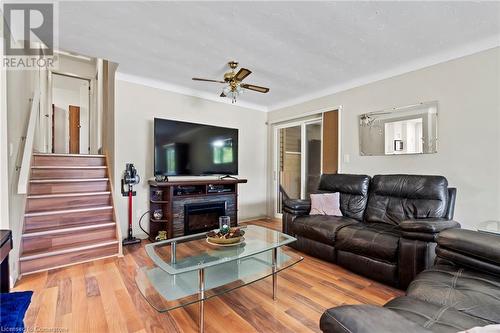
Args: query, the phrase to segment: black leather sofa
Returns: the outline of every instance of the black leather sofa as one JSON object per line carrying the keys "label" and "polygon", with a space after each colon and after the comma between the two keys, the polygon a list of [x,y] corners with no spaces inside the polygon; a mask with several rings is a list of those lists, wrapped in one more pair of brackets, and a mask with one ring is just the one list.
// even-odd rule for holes
{"label": "black leather sofa", "polygon": [[283,190],[283,231],[298,239],[291,246],[303,252],[338,264],[360,274],[402,289],[406,288],[418,273],[431,266],[434,260],[435,238],[440,231],[450,228],[458,228],[460,224],[452,220],[456,194],[456,188],[449,188],[446,178],[438,176],[402,175],[378,175],[371,178],[366,175],[336,174],[326,174],[321,176],[318,192],[340,192],[340,208],[343,216],[310,215],[310,200],[290,199]]}
{"label": "black leather sofa", "polygon": [[[360,305],[342,306],[326,310],[320,320],[320,329],[326,333],[358,333],[401,332],[409,333],[426,332],[434,332],[443,333],[463,331],[473,327],[500,324],[500,237],[495,235],[460,229],[450,229],[440,233],[437,240],[438,245],[436,249],[437,256],[434,267],[419,274],[410,284],[404,296],[393,299],[382,307],[370,305]],[[489,332],[497,331],[492,328]],[[500,325],[496,329],[500,332]]]}

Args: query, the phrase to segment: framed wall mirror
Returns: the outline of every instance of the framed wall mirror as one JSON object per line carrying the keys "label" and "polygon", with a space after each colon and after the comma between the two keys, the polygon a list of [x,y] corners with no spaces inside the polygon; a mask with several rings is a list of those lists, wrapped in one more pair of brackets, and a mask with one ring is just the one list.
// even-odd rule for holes
{"label": "framed wall mirror", "polygon": [[437,153],[437,125],[438,103],[435,101],[362,114],[359,118],[360,155],[367,156],[399,155],[412,154],[426,154]]}

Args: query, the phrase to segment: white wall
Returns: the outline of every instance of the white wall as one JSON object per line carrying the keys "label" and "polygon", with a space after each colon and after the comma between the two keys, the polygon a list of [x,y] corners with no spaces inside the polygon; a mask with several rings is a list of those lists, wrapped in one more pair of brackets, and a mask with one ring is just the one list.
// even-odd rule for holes
{"label": "white wall", "polygon": [[[147,180],[153,176],[153,121],[154,117],[229,127],[239,128],[239,177],[248,179],[248,183],[239,186],[239,220],[266,216],[266,159],[267,153],[266,122],[267,114],[263,112],[247,109],[233,105],[204,100],[133,83],[116,80],[115,101],[116,116],[115,121],[115,173],[114,188],[118,199],[116,204],[124,236],[128,222],[127,213],[127,199],[120,196],[120,178],[127,162],[134,163],[142,178],[141,182],[137,187],[137,195],[134,199],[135,211],[135,232],[139,230],[137,226],[137,214],[149,210],[148,185]],[[148,225],[146,220],[143,225]]]}
{"label": "white wall", "polygon": [[21,230],[25,207],[25,200],[26,196],[17,194],[17,189],[19,174],[15,167],[20,165],[23,145],[21,138],[26,135],[26,131],[29,113],[31,106],[30,98],[32,98],[34,89],[36,71],[19,70],[19,71],[7,71],[7,124],[8,144],[12,147],[8,156],[8,184],[9,218],[9,226],[13,234],[14,247],[10,254],[11,276],[16,280],[18,273],[17,267],[20,245]]}
{"label": "white wall", "polygon": [[[341,156],[349,155],[351,162],[341,161],[341,169],[343,173],[379,174],[396,173],[425,174],[439,174],[447,177],[451,186],[456,186],[458,190],[455,219],[462,223],[463,227],[473,229],[479,221],[491,219],[500,220],[500,47],[486,51],[341,92],[293,106],[270,112],[269,121],[295,116],[311,111],[342,106],[341,123]],[[358,116],[363,113],[433,100],[438,100],[438,133],[439,141],[437,154],[400,156],[359,156]],[[270,160],[269,171],[273,167]]]}
{"label": "white wall", "polygon": [[[0,229],[8,229],[9,227],[8,191],[9,187],[8,180],[8,146],[7,123],[7,100],[6,77],[6,71],[0,68]],[[0,52],[3,52],[3,42],[0,48]]]}

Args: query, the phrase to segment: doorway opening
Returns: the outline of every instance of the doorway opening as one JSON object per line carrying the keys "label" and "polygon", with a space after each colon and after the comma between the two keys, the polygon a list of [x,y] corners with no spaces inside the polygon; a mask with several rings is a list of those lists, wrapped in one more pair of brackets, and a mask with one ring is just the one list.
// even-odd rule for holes
{"label": "doorway opening", "polygon": [[333,110],[309,117],[280,124],[274,126],[274,145],[275,149],[274,178],[274,213],[275,217],[280,217],[282,212],[282,197],[279,187],[283,187],[290,197],[295,198],[306,199],[317,190],[321,173],[337,173],[339,169],[339,133],[338,110]]}
{"label": "doorway opening", "polygon": [[90,80],[88,79],[53,73],[52,78],[52,153],[68,154],[90,154]]}

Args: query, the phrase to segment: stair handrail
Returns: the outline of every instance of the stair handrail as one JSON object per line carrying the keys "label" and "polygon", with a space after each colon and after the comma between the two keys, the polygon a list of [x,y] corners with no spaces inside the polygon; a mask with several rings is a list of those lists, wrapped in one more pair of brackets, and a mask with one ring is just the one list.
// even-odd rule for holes
{"label": "stair handrail", "polygon": [[19,194],[27,194],[29,178],[30,174],[31,160],[33,151],[33,147],[36,128],[40,106],[40,91],[38,87],[36,87],[34,92],[30,111],[28,124],[25,137],[22,157],[19,174],[19,178],[17,192]]}

